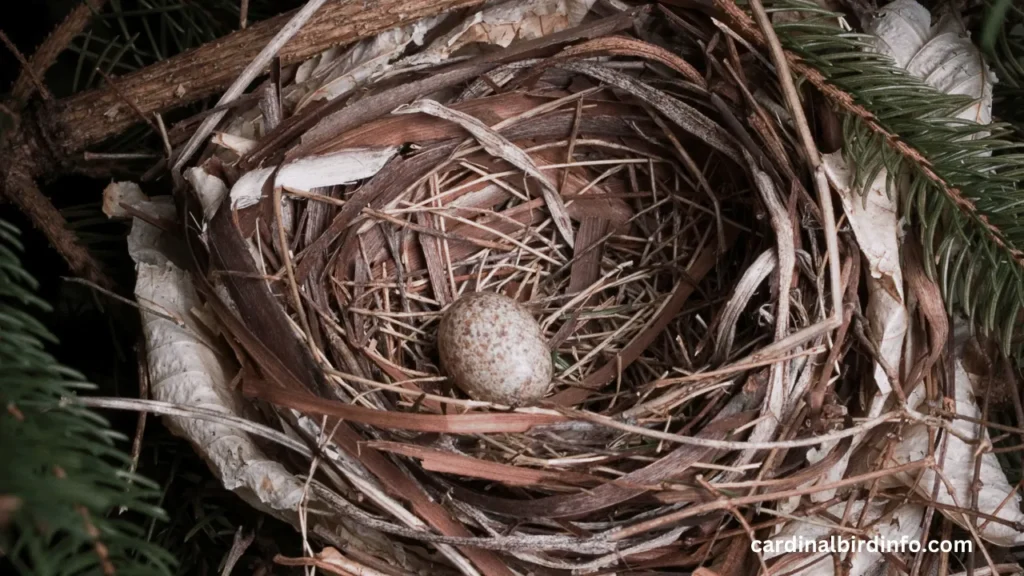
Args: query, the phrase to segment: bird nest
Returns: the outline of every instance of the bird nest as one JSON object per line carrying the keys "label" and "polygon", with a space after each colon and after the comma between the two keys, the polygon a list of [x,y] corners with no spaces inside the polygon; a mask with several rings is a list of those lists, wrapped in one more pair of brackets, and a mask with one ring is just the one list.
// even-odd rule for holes
{"label": "bird nest", "polygon": [[[683,169],[668,138],[644,108],[622,98],[613,89],[587,82],[588,78],[557,73],[544,77],[528,92],[515,92],[455,102],[448,110],[471,116],[458,121],[492,125],[502,147],[489,149],[477,143],[454,121],[421,115],[398,115],[371,123],[364,133],[393,135],[388,143],[417,146],[415,154],[395,162],[376,178],[405,172],[405,164],[422,162],[423,175],[406,175],[395,198],[368,197],[369,209],[363,211],[331,253],[333,264],[322,280],[358,361],[353,367],[372,380],[380,374],[433,394],[457,398],[437,364],[436,339],[439,317],[454,300],[468,293],[485,291],[504,294],[522,303],[540,324],[554,363],[553,400],[575,406],[584,400],[616,402],[621,410],[634,403],[643,386],[674,371],[691,352],[682,339],[693,313],[683,308],[698,279],[708,272],[723,233],[710,196],[697,183],[697,177],[713,180],[718,194],[728,197],[738,187],[717,169],[696,177]],[[406,133],[427,127],[448,140],[403,142]],[[346,383],[352,396],[374,390],[373,384],[358,385]],[[353,139],[355,145],[382,144],[381,138]]]}
{"label": "bird nest", "polygon": [[[437,55],[429,42],[391,67],[363,76],[359,90],[321,101],[314,98],[351,72],[353,54],[377,45],[364,42],[347,54],[330,53],[268,82],[259,105],[233,116],[176,188],[192,256],[176,262],[189,271],[200,297],[182,311],[225,335],[239,372],[218,399],[243,391],[249,403],[293,439],[260,433],[311,459],[298,463],[270,448],[245,444],[245,464],[273,462],[274,473],[243,474],[201,448],[238,493],[342,550],[348,563],[390,574],[455,571],[490,575],[546,569],[593,571],[635,566],[693,566],[714,542],[714,531],[662,519],[709,494],[699,488],[702,469],[740,475],[751,460],[716,465],[720,452],[679,438],[722,440],[751,426],[766,390],[766,360],[748,354],[771,341],[776,303],[754,289],[772,271],[774,250],[764,240],[769,223],[806,217],[809,245],[793,279],[809,293],[823,294],[828,268],[813,205],[791,162],[796,153],[773,88],[751,90],[744,75],[770,75],[706,19],[631,9],[559,20],[554,33],[522,34],[504,50]],[[509,406],[469,397],[449,381],[436,351],[439,319],[453,302],[474,291],[501,293],[519,302],[538,322],[553,365],[552,389],[533,405]],[[141,263],[139,296],[172,311],[182,298],[164,296],[165,276],[145,281]],[[804,320],[825,316],[824,303],[792,304]],[[147,340],[161,340],[157,325],[176,316],[148,316]],[[467,25],[436,24],[443,45]],[[629,32],[642,20],[643,39]]]}

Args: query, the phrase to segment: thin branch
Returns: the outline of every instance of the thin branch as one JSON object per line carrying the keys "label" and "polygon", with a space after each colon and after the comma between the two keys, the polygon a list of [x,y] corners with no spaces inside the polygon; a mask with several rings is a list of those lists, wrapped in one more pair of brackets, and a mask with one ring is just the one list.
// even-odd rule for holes
{"label": "thin branch", "polygon": [[750,0],[750,7],[767,41],[789,111],[795,124],[804,149],[804,153],[811,169],[819,200],[829,262],[830,282],[833,309],[831,319],[832,327],[836,328],[842,324],[842,295],[839,253],[836,226],[830,189],[823,168],[820,154],[815,143],[794,83],[787,56],[777,37],[761,0]]}
{"label": "thin branch", "polygon": [[[131,456],[129,467],[128,485],[125,490],[130,490],[138,466],[147,419],[147,412],[140,411],[137,418],[136,428],[132,443]],[[150,389],[148,365],[148,358],[145,340],[140,338],[136,352],[137,375],[139,386],[139,399],[148,400],[150,395]],[[127,506],[121,506],[118,513],[122,514],[127,510]]]}
{"label": "thin branch", "polygon": [[167,416],[173,416],[197,419],[232,427],[269,440],[288,448],[307,458],[312,458],[313,454],[308,446],[277,430],[250,420],[233,416],[214,410],[161,401],[89,396],[91,397],[67,397],[62,399],[62,404],[77,405],[92,408],[134,411],[142,411]]}
{"label": "thin branch", "polygon": [[76,235],[69,229],[63,216],[44,194],[23,167],[30,164],[27,150],[20,148],[13,158],[10,158],[11,166],[4,178],[0,192],[22,211],[30,220],[46,237],[50,243],[64,259],[73,273],[106,288],[114,286],[113,280],[103,271],[103,267],[79,241]]}
{"label": "thin branch", "polygon": [[[36,77],[43,77],[59,55],[68,47],[73,39],[89,24],[93,15],[103,8],[107,0],[85,0],[68,15],[65,19],[46,39],[30,59],[28,64],[21,72],[12,89],[12,95],[15,101],[24,104],[31,95],[33,89],[37,86]],[[43,99],[47,98],[44,92]]]}
{"label": "thin branch", "polygon": [[692,446],[724,450],[734,450],[787,449],[814,446],[858,435],[888,422],[898,421],[906,415],[902,412],[889,412],[846,429],[817,436],[792,440],[759,442],[719,440],[686,436],[650,429],[621,422],[613,418],[596,413],[555,406],[550,407],[575,420],[588,421],[615,429],[660,440]]}
{"label": "thin branch", "polygon": [[240,13],[239,28],[243,30],[247,27],[248,21],[249,4],[249,0],[241,0],[240,9]]}
{"label": "thin branch", "polygon": [[117,301],[137,309],[172,322],[180,327],[185,326],[185,322],[180,318],[174,316],[165,310],[161,310],[152,305],[146,305],[136,301],[119,295],[106,288],[84,278],[68,277],[62,277],[62,279],[68,282],[80,284],[93,289]]}
{"label": "thin branch", "polygon": [[[119,90],[146,114],[176,108],[215,94],[231,84],[267,43],[291,19],[292,13],[265,20],[189,51],[119,77]],[[482,0],[382,0],[368,5],[360,0],[328,2],[279,53],[283,67],[302,61],[332,46],[349,44],[402,24],[448,11],[478,5]],[[54,127],[52,136],[57,149],[72,154],[122,132],[137,122],[134,114],[122,112],[103,114],[113,109],[121,99],[109,87],[83,92],[61,100],[57,113],[43,123]]]}
{"label": "thin branch", "polygon": [[26,76],[34,87],[38,90],[43,100],[48,101],[53,100],[53,96],[46,87],[43,81],[14,43],[10,40],[4,32],[0,29],[0,40],[16,58],[22,66],[22,74]]}

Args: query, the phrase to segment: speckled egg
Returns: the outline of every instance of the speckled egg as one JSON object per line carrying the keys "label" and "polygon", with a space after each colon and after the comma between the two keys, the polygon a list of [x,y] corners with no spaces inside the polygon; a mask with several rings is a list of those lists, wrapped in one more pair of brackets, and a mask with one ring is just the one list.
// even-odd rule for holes
{"label": "speckled egg", "polygon": [[553,371],[551,357],[540,327],[531,314],[518,302],[504,295],[488,292],[477,292],[464,295],[449,306],[442,317],[438,332],[438,346],[442,368],[454,384],[474,399],[514,406],[528,405],[542,399],[550,387]]}

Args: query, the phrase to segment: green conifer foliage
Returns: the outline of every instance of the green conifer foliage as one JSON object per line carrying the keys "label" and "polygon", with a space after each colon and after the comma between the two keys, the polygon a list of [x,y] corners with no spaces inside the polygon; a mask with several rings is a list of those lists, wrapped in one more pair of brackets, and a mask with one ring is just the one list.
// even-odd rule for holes
{"label": "green conifer foliage", "polygon": [[121,436],[110,429],[103,417],[73,404],[75,391],[90,388],[77,373],[61,365],[44,348],[54,338],[32,313],[47,310],[49,306],[35,295],[36,281],[22,268],[18,253],[22,251],[17,229],[0,219],[0,552],[21,574],[56,575],[116,574],[170,574],[175,560],[160,547],[147,542],[143,530],[134,521],[142,516],[163,517],[163,512],[152,504],[160,494],[156,484],[126,472],[128,457],[114,444]]}

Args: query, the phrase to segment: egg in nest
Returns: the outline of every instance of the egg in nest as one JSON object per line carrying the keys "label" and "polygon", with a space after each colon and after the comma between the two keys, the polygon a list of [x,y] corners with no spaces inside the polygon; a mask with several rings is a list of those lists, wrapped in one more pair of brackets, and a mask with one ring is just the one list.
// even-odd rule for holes
{"label": "egg in nest", "polygon": [[443,314],[438,331],[438,347],[442,368],[455,385],[472,398],[512,406],[521,406],[535,403],[545,396],[551,385],[553,370],[551,356],[540,327],[529,311],[515,300],[501,294],[489,292],[477,292],[464,295],[451,304]]}

